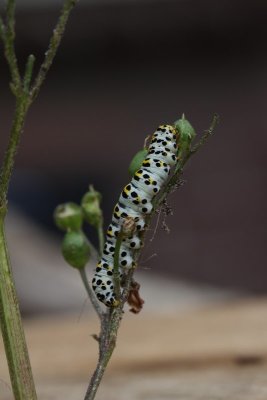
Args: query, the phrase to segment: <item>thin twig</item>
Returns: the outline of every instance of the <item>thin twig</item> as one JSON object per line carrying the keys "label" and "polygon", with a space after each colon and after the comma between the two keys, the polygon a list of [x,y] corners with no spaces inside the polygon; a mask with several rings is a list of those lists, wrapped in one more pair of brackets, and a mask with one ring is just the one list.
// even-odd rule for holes
{"label": "thin twig", "polygon": [[24,96],[21,98],[16,100],[16,105],[14,117],[12,124],[8,146],[4,156],[0,171],[0,207],[5,207],[7,200],[7,194],[11,176],[14,164],[15,157],[20,140],[20,138],[25,120],[27,109],[27,104]]}
{"label": "thin twig", "polygon": [[219,116],[216,114],[213,115],[212,121],[209,128],[205,131],[198,143],[192,147],[191,151],[191,155],[195,153],[199,150],[201,146],[205,144],[205,143],[214,132],[215,129],[219,122]]}
{"label": "thin twig", "polygon": [[97,226],[97,230],[99,246],[99,255],[101,255],[103,251],[104,247],[105,240],[104,240],[103,223],[103,219],[101,219],[101,220]]}
{"label": "thin twig", "polygon": [[[5,53],[12,79],[11,86],[12,90],[16,97],[16,107],[7,150],[5,154],[0,173],[0,207],[6,203],[6,198],[11,175],[14,163],[14,159],[16,154],[28,109],[30,105],[37,96],[44,80],[56,54],[59,45],[68,19],[71,11],[79,0],[65,0],[59,19],[50,41],[49,48],[46,54],[45,59],[40,69],[30,93],[22,93],[21,80],[17,64],[17,59],[15,54],[14,43],[15,34],[14,30],[15,20],[14,14],[15,8],[15,0],[9,0],[7,4],[7,23],[6,27],[0,18],[0,35],[4,44]],[[34,56],[29,56],[25,71],[24,86],[26,89],[31,78],[34,60]]]}
{"label": "thin twig", "polygon": [[97,314],[101,321],[103,312],[99,302],[96,297],[88,282],[88,280],[86,274],[85,268],[79,270],[81,278],[87,293],[90,300]]}
{"label": "thin twig", "polygon": [[15,0],[8,0],[6,8],[6,18],[7,16],[6,25],[3,30],[4,32],[3,39],[5,51],[5,55],[9,66],[10,74],[11,72],[12,83],[17,93],[21,87],[21,79],[18,67],[17,59],[15,51],[15,47],[14,43],[15,37]]}
{"label": "thin twig", "polygon": [[120,250],[123,238],[123,234],[122,231],[120,231],[117,238],[115,247],[114,256],[114,268],[113,273],[114,285],[114,289],[115,295],[117,300],[120,301],[121,294],[120,285],[120,281],[119,262]]}
{"label": "thin twig", "polygon": [[2,18],[0,15],[0,38],[4,43],[5,39],[5,26]]}
{"label": "thin twig", "polygon": [[154,239],[156,235],[158,228],[160,220],[161,214],[161,207],[157,210],[155,210],[159,213],[158,214],[155,227],[153,232],[152,236],[149,241],[152,242]]}
{"label": "thin twig", "polygon": [[104,249],[105,240],[103,226],[103,213],[100,207],[101,197],[100,193],[95,190],[94,186],[91,183],[89,186],[89,192],[86,193],[82,201],[82,206],[86,215],[88,212],[88,220],[87,222],[95,228],[97,232],[98,238],[98,254],[99,258],[102,254]]}
{"label": "thin twig", "polygon": [[27,60],[24,76],[23,83],[23,89],[26,94],[28,94],[32,77],[33,70],[35,59],[34,55],[30,54]]}
{"label": "thin twig", "polygon": [[50,40],[48,49],[46,53],[45,52],[45,57],[30,92],[30,102],[34,101],[38,94],[41,86],[45,79],[48,71],[50,68],[56,54],[65,30],[65,27],[69,17],[70,13],[75,5],[78,3],[78,0],[65,0],[64,4],[61,11],[60,16],[57,23]]}

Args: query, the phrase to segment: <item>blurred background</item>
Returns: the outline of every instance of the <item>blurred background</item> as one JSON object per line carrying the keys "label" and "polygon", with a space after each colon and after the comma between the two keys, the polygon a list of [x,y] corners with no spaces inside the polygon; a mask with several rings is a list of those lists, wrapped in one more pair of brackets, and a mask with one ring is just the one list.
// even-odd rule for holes
{"label": "blurred background", "polygon": [[[8,221],[8,232],[15,274],[24,312],[29,313],[63,310],[74,305],[81,307],[81,295],[74,294],[82,290],[75,271],[69,271],[61,257],[59,249],[62,235],[53,225],[53,209],[61,202],[78,201],[91,183],[102,193],[104,213],[107,226],[114,205],[123,185],[129,180],[127,169],[132,156],[141,148],[145,137],[150,134],[162,123],[172,123],[184,113],[193,125],[199,136],[208,128],[215,111],[221,118],[215,134],[187,166],[184,175],[185,184],[168,199],[175,215],[166,220],[171,232],[167,234],[163,229],[159,229],[153,242],[145,247],[139,270],[150,285],[160,288],[159,280],[196,287],[210,288],[215,295],[222,290],[258,294],[267,292],[266,248],[266,109],[267,71],[266,63],[267,5],[265,0],[240,1],[146,0],[126,1],[100,0],[96,1],[80,1],[70,18],[65,35],[54,63],[37,100],[29,112],[17,159],[9,195],[10,213]],[[36,54],[38,64],[42,61],[51,33],[57,19],[61,2],[20,0],[17,4],[16,47],[20,65],[23,66],[29,53]],[[3,156],[15,102],[8,91],[9,73],[2,55],[0,69],[0,98],[1,120],[0,155]],[[88,231],[92,241],[96,243],[94,232]]]}

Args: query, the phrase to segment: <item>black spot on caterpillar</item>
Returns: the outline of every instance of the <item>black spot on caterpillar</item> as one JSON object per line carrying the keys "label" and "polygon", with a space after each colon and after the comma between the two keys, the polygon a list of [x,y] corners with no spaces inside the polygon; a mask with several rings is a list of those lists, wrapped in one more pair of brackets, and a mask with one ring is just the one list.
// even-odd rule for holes
{"label": "black spot on caterpillar", "polygon": [[136,171],[132,179],[124,188],[114,209],[112,219],[107,231],[103,254],[97,266],[93,280],[92,285],[98,299],[109,307],[119,305],[115,296],[114,289],[113,273],[114,267],[114,255],[117,238],[126,218],[132,218],[135,224],[136,230],[130,237],[124,238],[120,250],[119,260],[120,276],[122,278],[123,270],[135,267],[133,259],[133,251],[141,247],[142,243],[140,238],[140,234],[145,228],[145,216],[151,213],[153,208],[152,204],[152,200],[162,188],[168,177],[171,167],[177,162],[177,136],[175,128],[170,125],[161,125],[152,136],[151,142],[146,159],[144,160],[140,169]]}

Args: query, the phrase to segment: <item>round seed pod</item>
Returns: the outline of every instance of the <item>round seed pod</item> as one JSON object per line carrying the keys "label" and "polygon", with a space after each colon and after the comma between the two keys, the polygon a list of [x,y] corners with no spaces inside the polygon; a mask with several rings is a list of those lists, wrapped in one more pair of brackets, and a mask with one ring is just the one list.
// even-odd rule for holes
{"label": "round seed pod", "polygon": [[145,159],[148,153],[148,149],[144,148],[142,149],[136,153],[131,162],[129,166],[128,171],[130,176],[134,176],[135,172],[139,170],[141,168],[142,164],[142,163]]}
{"label": "round seed pod", "polygon": [[63,239],[62,246],[62,253],[64,258],[68,264],[75,268],[79,269],[83,269],[89,260],[91,251],[89,244],[83,232],[81,231],[70,231],[65,234]]}
{"label": "round seed pod", "polygon": [[82,225],[83,221],[83,217],[81,207],[77,204],[72,202],[68,202],[68,203],[61,204],[57,206],[54,212],[54,220],[57,227],[62,230],[67,231],[72,230],[76,231],[80,229]]}
{"label": "round seed pod", "polygon": [[102,215],[102,211],[100,207],[101,198],[102,198],[101,194],[93,189],[91,189],[87,192],[86,192],[81,201],[81,205],[85,220],[91,225],[95,227],[97,227],[102,221],[103,216]]}
{"label": "round seed pod", "polygon": [[189,151],[191,142],[195,138],[196,134],[194,129],[188,120],[186,119],[184,114],[183,114],[181,119],[175,121],[174,125],[177,130],[179,134],[179,147],[178,156],[185,152]]}

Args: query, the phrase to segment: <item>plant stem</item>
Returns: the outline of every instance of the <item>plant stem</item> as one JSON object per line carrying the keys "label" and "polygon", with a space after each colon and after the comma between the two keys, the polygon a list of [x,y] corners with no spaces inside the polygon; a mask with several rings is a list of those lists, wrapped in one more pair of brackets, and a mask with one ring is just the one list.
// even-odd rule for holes
{"label": "plant stem", "polygon": [[105,240],[104,240],[103,223],[103,217],[97,226],[97,230],[99,246],[99,254],[101,257],[102,252],[103,252]]}
{"label": "plant stem", "polygon": [[110,309],[105,313],[102,314],[101,327],[101,331],[99,337],[99,358],[97,366],[91,378],[84,400],[93,400],[96,394],[100,383],[102,379],[107,366],[110,359],[116,346],[118,330],[122,319],[124,305],[127,300],[134,270],[132,269],[128,271],[126,276],[124,288],[122,296],[120,296],[121,300],[119,305]]}
{"label": "plant stem", "polygon": [[14,42],[15,38],[15,0],[8,0],[6,7],[6,18],[7,16],[6,27],[1,20],[1,36],[4,44],[5,56],[8,63],[11,76],[13,89],[16,91],[20,88],[21,80],[16,57],[15,50]]}
{"label": "plant stem", "polygon": [[88,387],[84,400],[92,400],[94,399],[100,383],[102,379],[108,363],[112,355],[116,345],[117,335],[118,330],[120,325],[121,318],[123,313],[123,309],[124,303],[121,303],[118,307],[114,307],[107,311],[103,316],[101,327],[100,339],[99,346],[99,358],[97,366],[93,374]]}
{"label": "plant stem", "polygon": [[115,340],[111,341],[110,338],[109,338],[105,347],[102,349],[97,366],[94,372],[87,390],[84,400],[92,400],[94,399],[101,381],[102,379],[108,363],[111,357],[116,344]]}
{"label": "plant stem", "polygon": [[0,207],[5,207],[7,200],[7,194],[11,176],[14,164],[14,159],[16,154],[24,124],[27,110],[27,101],[24,96],[21,98],[16,100],[15,114],[14,117],[11,130],[10,137],[8,145],[1,168],[0,175]]}
{"label": "plant stem", "polygon": [[29,93],[33,70],[35,59],[34,55],[30,54],[28,57],[27,62],[25,68],[25,70],[23,82],[23,91],[28,95]]}
{"label": "plant stem", "polygon": [[25,75],[22,81],[19,71],[15,50],[15,0],[7,0],[6,13],[6,21],[5,24],[0,16],[0,37],[3,43],[5,55],[9,68],[11,77],[10,88],[16,99],[15,111],[8,144],[0,170],[0,323],[9,369],[13,392],[16,400],[36,400],[37,398],[25,339],[13,277],[11,272],[11,268],[4,231],[4,221],[7,210],[7,195],[15,159],[28,108],[38,94],[41,86],[52,63],[64,32],[66,23],[72,9],[78,0],[65,0],[62,11],[50,42],[49,48],[32,89],[30,91],[30,85],[32,76],[34,61],[34,56],[30,55],[27,62],[25,70]]}
{"label": "plant stem", "polygon": [[122,231],[120,231],[117,238],[115,247],[114,256],[114,270],[113,274],[114,282],[114,289],[115,295],[117,300],[120,301],[121,294],[120,283],[119,261],[120,250],[123,238],[123,234]]}
{"label": "plant stem", "polygon": [[47,73],[50,68],[56,54],[65,30],[66,24],[68,20],[70,13],[73,8],[78,2],[78,0],[65,0],[57,23],[50,40],[48,49],[46,53],[45,52],[45,57],[35,80],[32,88],[30,92],[30,102],[34,101],[38,94],[41,86],[46,77]]}
{"label": "plant stem", "polygon": [[85,268],[79,270],[81,278],[87,293],[90,300],[96,312],[100,319],[101,320],[103,312],[98,300],[97,299],[95,295],[88,282],[88,280],[86,274]]}
{"label": "plant stem", "polygon": [[0,310],[1,330],[6,352],[9,370],[14,396],[16,400],[36,400],[37,398],[27,348],[20,314],[19,307],[10,265],[4,231],[4,220],[6,212],[6,208],[2,207],[0,210]]}
{"label": "plant stem", "polygon": [[97,366],[94,372],[90,383],[87,390],[84,400],[92,400],[94,399],[101,381],[105,371],[107,365],[110,358],[112,354],[113,349],[109,355],[106,351],[106,353],[102,358],[100,355],[99,360]]}

